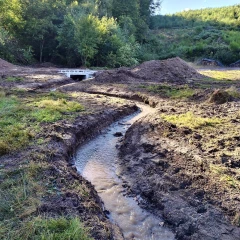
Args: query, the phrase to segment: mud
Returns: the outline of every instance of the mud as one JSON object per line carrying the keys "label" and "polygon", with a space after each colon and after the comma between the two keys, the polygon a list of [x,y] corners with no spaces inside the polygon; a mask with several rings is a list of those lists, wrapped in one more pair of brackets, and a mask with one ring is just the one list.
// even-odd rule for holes
{"label": "mud", "polygon": [[125,185],[117,175],[118,169],[118,150],[116,147],[121,140],[121,136],[125,133],[132,123],[138,119],[154,111],[152,108],[142,105],[140,107],[144,111],[129,116],[109,126],[102,134],[80,147],[77,151],[76,157],[74,157],[77,169],[81,175],[92,183],[103,201],[106,208],[109,213],[109,218],[119,226],[120,226],[124,236],[124,239],[132,239],[141,240],[150,239],[154,240],[165,239],[167,240],[174,239],[174,234],[168,229],[161,226],[162,220],[154,215],[144,210],[138,206],[138,202],[136,198],[126,197],[126,190]]}
{"label": "mud", "polygon": [[210,160],[205,157],[203,151],[195,146],[188,144],[187,139],[195,138],[196,142],[203,137],[188,129],[178,129],[175,125],[162,121],[158,113],[141,120],[132,126],[126,135],[123,145],[121,146],[122,168],[121,176],[128,175],[124,178],[129,184],[130,194],[139,195],[144,199],[142,206],[159,214],[165,221],[165,223],[171,225],[176,232],[177,239],[239,239],[240,233],[240,229],[232,225],[229,219],[224,216],[223,212],[218,207],[225,208],[230,215],[239,212],[239,189],[224,189],[215,177],[211,175],[211,171],[209,170]]}
{"label": "mud", "polygon": [[[141,101],[157,108],[157,113],[142,120],[133,125],[127,133],[121,149],[122,165],[122,170],[120,174],[128,184],[129,195],[136,197],[140,196],[143,200],[140,205],[150,211],[157,212],[159,216],[163,218],[167,226],[171,226],[176,232],[177,239],[240,239],[239,216],[240,211],[239,184],[239,154],[240,150],[238,141],[240,128],[239,121],[239,98],[230,96],[225,90],[234,85],[237,92],[239,87],[239,81],[229,82],[213,81],[209,83],[206,81],[197,80],[188,83],[189,88],[196,90],[195,94],[187,99],[175,99],[168,98],[161,93],[149,92],[133,83],[123,84],[116,83],[106,84],[98,84],[94,81],[67,85],[61,89],[74,89],[90,93],[96,93]],[[221,124],[209,129],[191,129],[187,127],[179,127],[163,120],[160,115],[175,115],[184,114],[191,111],[196,117],[221,119]],[[157,86],[146,82],[144,86]],[[206,88],[198,88],[202,85],[208,84]],[[215,90],[216,87],[223,90]],[[220,92],[224,94],[215,94]]]}
{"label": "mud", "polygon": [[[163,219],[162,225],[172,228],[176,233],[176,239],[219,239],[240,240],[240,230],[240,199],[239,195],[240,183],[239,160],[240,104],[238,95],[240,86],[239,81],[229,82],[207,81],[193,74],[185,75],[188,70],[184,66],[179,78],[175,73],[173,81],[169,80],[170,73],[166,77],[147,79],[145,71],[124,69],[112,72],[104,72],[101,76],[101,80],[86,81],[79,83],[73,83],[71,79],[64,79],[53,69],[35,69],[18,67],[14,66],[10,69],[0,69],[1,75],[1,87],[5,89],[21,89],[29,91],[33,94],[37,91],[48,91],[62,84],[68,84],[57,89],[70,94],[79,94],[78,101],[86,106],[89,110],[72,121],[66,120],[59,121],[54,124],[44,124],[42,132],[35,138],[44,140],[44,144],[40,145],[36,142],[28,148],[16,153],[1,157],[1,163],[7,169],[16,169],[28,159],[35,161],[47,161],[50,166],[45,172],[44,184],[53,181],[57,190],[43,198],[38,210],[39,214],[47,214],[51,216],[72,215],[78,215],[86,225],[92,229],[91,234],[94,239],[123,239],[120,229],[111,223],[107,217],[107,213],[98,194],[92,185],[77,173],[76,169],[70,160],[77,147],[100,133],[105,127],[120,118],[136,111],[136,107],[134,103],[122,99],[145,102],[156,109],[156,113],[145,117],[134,124],[128,131],[121,146],[120,171],[128,195],[139,199],[140,205]],[[191,111],[196,117],[221,119],[221,123],[209,128],[193,128],[174,124],[163,119],[163,115],[167,116],[184,114]],[[191,97],[184,99],[173,99],[160,90],[165,88],[169,89],[178,90],[186,85],[188,89],[197,90]],[[215,88],[226,90],[234,85],[234,96],[221,102],[208,100],[213,96]],[[21,77],[24,79],[9,81],[8,76]],[[141,69],[150,69],[147,62]],[[152,88],[158,91],[148,91]],[[118,76],[114,77],[118,71]]]}

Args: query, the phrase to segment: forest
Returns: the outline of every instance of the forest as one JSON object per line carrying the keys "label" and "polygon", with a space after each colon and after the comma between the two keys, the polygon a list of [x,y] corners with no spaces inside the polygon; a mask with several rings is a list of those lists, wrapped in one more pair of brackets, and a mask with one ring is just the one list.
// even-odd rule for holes
{"label": "forest", "polygon": [[119,1],[115,0],[30,0],[0,0],[0,57],[12,62],[16,62],[26,64],[36,61],[43,62],[52,62],[58,64],[70,66],[105,66],[112,67],[126,65],[124,66],[134,65],[140,60],[141,44],[146,41],[149,29],[150,16],[159,5],[159,1],[147,0]]}
{"label": "forest", "polygon": [[197,61],[204,57],[215,59],[227,65],[240,59],[240,5],[228,7],[186,11],[170,15],[155,15],[161,6],[161,0],[134,0],[128,1],[104,0],[0,0],[0,57],[13,63],[25,65],[40,62],[51,62],[58,65],[73,67],[85,66],[108,67],[132,66],[142,62],[154,59],[163,59],[178,56],[188,61]]}
{"label": "forest", "polygon": [[184,11],[176,14],[162,16],[160,15],[151,17],[150,28],[154,30],[159,43],[156,49],[156,54],[158,58],[163,59],[174,56],[178,56],[191,61],[196,61],[204,57],[214,59],[219,61],[226,65],[234,62],[240,59],[240,5],[236,5],[234,6],[226,7]]}

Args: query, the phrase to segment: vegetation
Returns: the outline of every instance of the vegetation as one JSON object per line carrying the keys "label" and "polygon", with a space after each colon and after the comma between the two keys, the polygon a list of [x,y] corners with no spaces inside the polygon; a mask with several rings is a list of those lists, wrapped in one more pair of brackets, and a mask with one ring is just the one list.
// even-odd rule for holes
{"label": "vegetation", "polygon": [[175,124],[180,127],[187,127],[193,129],[201,128],[209,126],[214,126],[220,123],[221,123],[221,119],[215,118],[204,118],[196,116],[191,112],[188,112],[184,114],[174,115],[162,115],[162,118],[167,121],[171,123]]}
{"label": "vegetation", "polygon": [[67,239],[73,240],[77,239],[88,240],[93,239],[88,237],[87,229],[85,228],[77,217],[63,217],[58,216],[51,218],[37,214],[37,210],[41,203],[43,196],[50,196],[53,194],[59,193],[60,190],[54,184],[54,175],[47,176],[49,171],[51,170],[51,166],[47,161],[43,155],[41,161],[25,160],[25,162],[21,162],[21,164],[17,170],[12,170],[0,164],[0,238],[6,240],[37,239],[46,240],[50,239],[54,240]]}
{"label": "vegetation", "polygon": [[157,40],[160,44],[157,49],[157,56],[162,59],[170,57],[177,56],[193,61],[203,57],[216,59],[227,65],[240,59],[240,32],[239,34],[240,24],[239,20],[240,16],[240,5],[236,5],[234,6],[218,8],[213,8],[197,10],[191,10],[178,13],[172,15],[158,16],[152,16],[150,27],[155,30],[157,30],[156,35]]}
{"label": "vegetation", "polygon": [[[77,102],[71,101],[67,97],[60,93],[43,94],[39,94],[39,96],[31,97],[20,94],[19,96],[11,94],[7,95],[1,91],[0,98],[0,155],[16,150],[28,144],[40,130],[40,123],[45,122],[54,122],[61,119],[68,117],[69,118],[75,116],[76,112],[83,111],[84,107]],[[70,116],[65,114],[71,114]],[[61,96],[63,98],[58,98]]]}
{"label": "vegetation", "polygon": [[141,88],[143,88],[150,92],[157,93],[163,96],[175,99],[182,99],[191,97],[195,94],[195,90],[192,89],[187,86],[181,87],[177,87],[165,85],[151,85],[147,86],[143,85],[138,86]]}
{"label": "vegetation", "polygon": [[0,57],[10,61],[26,64],[33,61],[50,62],[72,66],[93,66],[108,67],[131,66],[143,61],[155,59],[163,59],[176,56],[192,61],[197,60],[202,57],[213,58],[225,64],[230,64],[240,59],[240,45],[239,41],[240,35],[239,31],[240,5],[218,8],[185,11],[172,15],[152,15],[162,2],[158,0],[106,1],[90,0],[45,0],[5,0],[0,2]]}
{"label": "vegetation", "polygon": [[56,63],[72,66],[88,65],[95,66],[110,66],[135,65],[138,61],[138,54],[141,53],[140,46],[147,37],[148,33],[148,26],[151,12],[159,6],[160,0],[150,0],[116,1],[80,0],[75,1],[73,0],[16,0],[12,1],[8,0],[0,1],[0,57],[13,62],[19,62],[25,64],[30,62],[34,59],[40,62],[50,61]]}
{"label": "vegetation", "polygon": [[200,73],[206,76],[216,80],[224,81],[229,80],[229,81],[240,80],[240,71],[238,70],[227,70],[221,71],[207,70],[204,70],[200,71]]}

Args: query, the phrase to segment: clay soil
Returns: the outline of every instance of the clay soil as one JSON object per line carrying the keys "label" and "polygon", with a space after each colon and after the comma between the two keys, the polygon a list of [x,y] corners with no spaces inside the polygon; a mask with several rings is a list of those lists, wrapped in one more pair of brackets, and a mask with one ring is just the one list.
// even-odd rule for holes
{"label": "clay soil", "polygon": [[[124,179],[128,194],[135,196],[141,206],[162,217],[165,225],[172,228],[176,235],[176,239],[227,240],[240,240],[240,145],[240,78],[219,80],[202,75],[179,58],[163,61],[151,61],[131,69],[126,68],[98,73],[95,79],[79,82],[75,82],[60,75],[52,69],[39,69],[23,68],[1,69],[1,88],[9,94],[20,94],[24,97],[45,93],[55,88],[62,93],[74,96],[74,100],[84,105],[87,110],[70,120],[67,114],[65,119],[52,123],[45,123],[41,125],[42,129],[35,137],[31,146],[1,157],[1,166],[4,166],[4,171],[12,171],[25,163],[26,158],[36,162],[46,161],[49,167],[45,170],[43,184],[47,183],[50,178],[57,190],[47,194],[30,216],[38,214],[46,214],[52,217],[63,215],[78,216],[86,226],[91,227],[91,236],[95,239],[121,239],[121,231],[108,220],[101,201],[91,184],[78,175],[70,160],[77,146],[99,133],[106,126],[121,117],[136,111],[136,102],[141,101],[155,108],[155,112],[132,125],[122,140],[120,151],[122,172],[120,177]],[[81,186],[79,191],[76,185]]]}

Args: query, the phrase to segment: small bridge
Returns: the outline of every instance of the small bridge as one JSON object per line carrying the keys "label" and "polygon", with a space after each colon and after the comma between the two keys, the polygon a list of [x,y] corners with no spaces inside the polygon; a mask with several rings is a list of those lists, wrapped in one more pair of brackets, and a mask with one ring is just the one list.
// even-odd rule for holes
{"label": "small bridge", "polygon": [[92,78],[97,71],[90,70],[86,69],[86,70],[73,69],[70,69],[66,70],[61,70],[58,72],[66,75],[66,76],[71,78],[75,80],[82,80]]}

